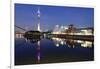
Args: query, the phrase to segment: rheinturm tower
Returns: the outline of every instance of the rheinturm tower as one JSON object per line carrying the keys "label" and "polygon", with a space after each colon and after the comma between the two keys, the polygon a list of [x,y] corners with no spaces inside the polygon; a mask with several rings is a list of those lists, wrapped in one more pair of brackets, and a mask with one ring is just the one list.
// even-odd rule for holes
{"label": "rheinturm tower", "polygon": [[38,25],[37,30],[40,31],[41,31],[40,28],[40,9],[39,7],[37,13],[38,21]]}

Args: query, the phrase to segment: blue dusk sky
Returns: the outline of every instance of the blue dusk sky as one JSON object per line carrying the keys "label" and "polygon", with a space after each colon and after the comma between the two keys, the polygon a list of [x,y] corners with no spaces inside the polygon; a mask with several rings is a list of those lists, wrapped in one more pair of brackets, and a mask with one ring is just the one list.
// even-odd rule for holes
{"label": "blue dusk sky", "polygon": [[77,27],[93,27],[94,25],[94,9],[92,8],[74,7],[62,6],[52,6],[42,5],[26,4],[15,4],[15,25],[16,25],[29,30],[36,29],[37,29],[37,22],[38,24],[37,13],[38,7],[40,7],[41,16],[40,20],[41,30],[46,31],[44,30],[48,30],[46,29],[50,30],[54,29],[55,25],[64,26],[66,26],[70,24],[74,24],[76,28]]}

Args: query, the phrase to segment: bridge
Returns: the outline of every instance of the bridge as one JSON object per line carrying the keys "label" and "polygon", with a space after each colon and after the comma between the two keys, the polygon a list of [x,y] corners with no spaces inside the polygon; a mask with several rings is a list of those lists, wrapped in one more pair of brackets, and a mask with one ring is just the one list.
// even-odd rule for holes
{"label": "bridge", "polygon": [[27,30],[19,26],[15,25],[15,28],[20,29],[22,31],[16,31],[16,29],[15,30],[15,38],[24,38],[23,34],[24,36],[24,34]]}

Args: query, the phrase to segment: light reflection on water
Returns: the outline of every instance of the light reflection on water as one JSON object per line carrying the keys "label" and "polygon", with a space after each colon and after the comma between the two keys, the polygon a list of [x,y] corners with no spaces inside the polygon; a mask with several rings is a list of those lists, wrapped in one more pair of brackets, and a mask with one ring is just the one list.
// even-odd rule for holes
{"label": "light reflection on water", "polygon": [[[79,61],[86,60],[84,61],[89,60],[93,60],[93,42],[91,41],[76,40],[70,39],[66,39],[51,37],[53,38],[44,38],[40,40],[28,40],[24,38],[25,39],[15,39],[15,64],[18,65],[32,64],[47,63],[63,62]],[[79,48],[76,48],[77,47]]]}
{"label": "light reflection on water", "polygon": [[37,47],[37,63],[40,63],[40,41],[38,41],[37,44],[38,44]]}
{"label": "light reflection on water", "polygon": [[93,42],[89,41],[78,40],[68,39],[57,38],[53,37],[52,39],[55,45],[55,46],[59,47],[61,45],[68,45],[69,49],[71,46],[74,48],[76,43],[77,45],[78,43],[82,45],[79,46],[87,48],[89,47],[90,49],[93,45]]}

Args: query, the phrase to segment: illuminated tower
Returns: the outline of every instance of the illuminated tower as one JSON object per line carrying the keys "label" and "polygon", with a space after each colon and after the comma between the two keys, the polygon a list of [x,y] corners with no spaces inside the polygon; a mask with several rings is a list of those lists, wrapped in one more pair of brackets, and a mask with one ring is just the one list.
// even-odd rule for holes
{"label": "illuminated tower", "polygon": [[41,31],[40,28],[40,9],[39,7],[37,13],[38,21],[38,25],[37,30],[40,31]]}

